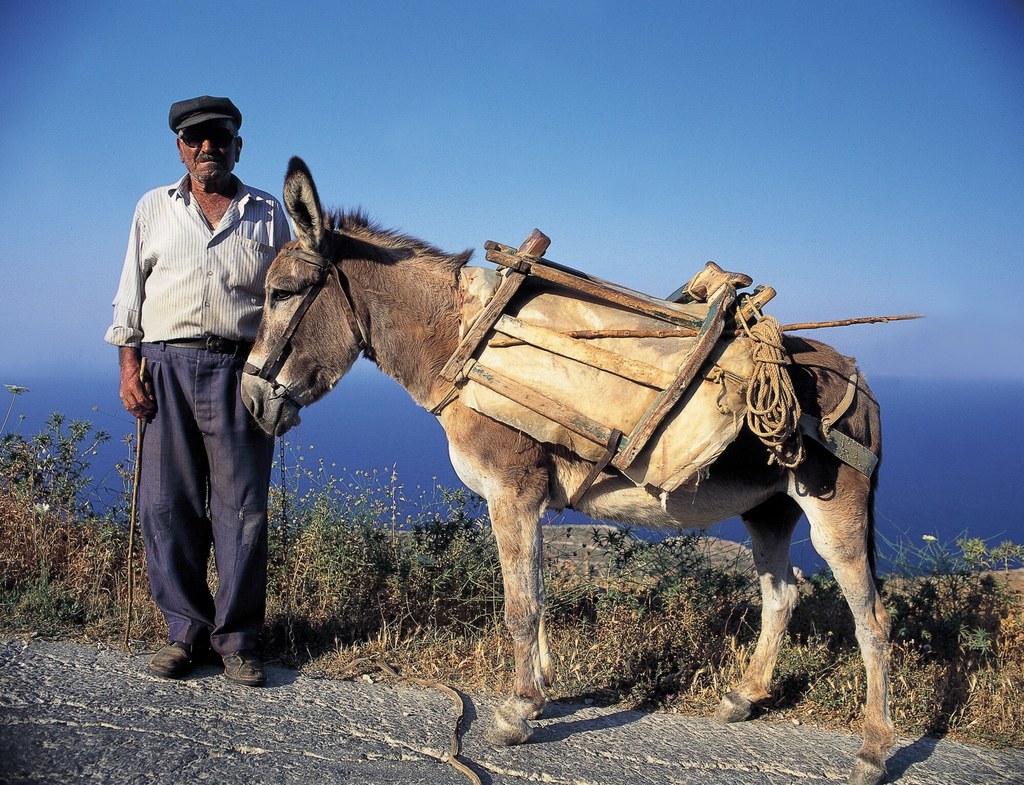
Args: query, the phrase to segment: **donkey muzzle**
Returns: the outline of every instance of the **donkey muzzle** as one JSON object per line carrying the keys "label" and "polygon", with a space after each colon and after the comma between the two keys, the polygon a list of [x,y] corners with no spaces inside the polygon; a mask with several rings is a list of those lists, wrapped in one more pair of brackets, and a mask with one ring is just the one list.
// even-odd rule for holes
{"label": "donkey muzzle", "polygon": [[273,436],[280,436],[301,422],[299,412],[300,408],[288,394],[287,388],[273,384],[255,375],[243,374],[241,381],[241,396],[244,404],[250,413],[264,431]]}

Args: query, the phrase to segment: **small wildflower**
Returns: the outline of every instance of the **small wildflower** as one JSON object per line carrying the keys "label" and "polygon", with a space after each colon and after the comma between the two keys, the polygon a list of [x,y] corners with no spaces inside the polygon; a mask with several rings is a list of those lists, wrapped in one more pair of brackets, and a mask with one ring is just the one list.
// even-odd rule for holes
{"label": "small wildflower", "polygon": [[927,543],[932,543],[937,542],[937,537],[929,534],[922,535],[922,540]]}

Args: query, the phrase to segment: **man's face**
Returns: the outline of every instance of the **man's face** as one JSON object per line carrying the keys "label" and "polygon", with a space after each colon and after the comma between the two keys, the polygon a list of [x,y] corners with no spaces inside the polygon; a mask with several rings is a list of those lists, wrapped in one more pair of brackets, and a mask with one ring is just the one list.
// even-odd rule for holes
{"label": "man's face", "polygon": [[229,176],[240,156],[243,141],[237,134],[237,130],[231,120],[217,120],[203,123],[183,129],[177,139],[177,144],[182,161],[193,179],[204,185],[219,183]]}

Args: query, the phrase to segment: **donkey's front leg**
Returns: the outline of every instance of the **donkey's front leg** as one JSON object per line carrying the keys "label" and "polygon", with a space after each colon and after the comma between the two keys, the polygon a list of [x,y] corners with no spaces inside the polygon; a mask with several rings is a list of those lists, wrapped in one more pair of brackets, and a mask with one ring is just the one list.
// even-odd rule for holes
{"label": "donkey's front leg", "polygon": [[515,661],[515,678],[513,694],[496,713],[493,723],[486,732],[486,738],[493,744],[505,746],[523,743],[528,740],[532,732],[527,720],[539,717],[546,701],[544,687],[550,683],[551,668],[543,635],[542,616],[545,602],[542,563],[542,541],[539,520],[546,497],[542,489],[546,484],[546,477],[541,488],[519,487],[509,488],[489,499],[490,513],[502,568],[505,599],[505,621],[512,638]]}
{"label": "donkey's front leg", "polygon": [[442,412],[442,423],[448,435],[452,463],[462,481],[487,500],[503,574],[505,619],[513,641],[515,668],[514,693],[497,712],[485,735],[492,744],[507,746],[526,742],[532,732],[526,720],[538,717],[545,704],[544,690],[553,675],[546,644],[541,641],[544,594],[540,517],[548,502],[549,458],[540,445],[508,427],[483,417],[456,402]]}

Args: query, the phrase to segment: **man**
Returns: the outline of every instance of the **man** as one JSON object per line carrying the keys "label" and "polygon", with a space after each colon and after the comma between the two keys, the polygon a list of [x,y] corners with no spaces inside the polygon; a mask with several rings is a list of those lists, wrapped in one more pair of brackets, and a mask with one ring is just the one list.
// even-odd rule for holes
{"label": "man", "polygon": [[[242,150],[241,113],[229,99],[203,96],[172,104],[168,118],[186,174],[177,183],[146,192],[135,209],[125,261],[114,303],[114,318],[104,340],[119,347],[121,399],[128,413],[147,422],[142,444],[139,515],[146,548],[151,592],[168,623],[171,641],[154,655],[148,669],[162,677],[182,678],[212,650],[222,658],[228,678],[255,687],[266,681],[262,665],[255,652],[265,616],[267,556],[267,499],[274,445],[249,416],[240,399],[239,378],[261,317],[266,269],[290,234],[285,210],[273,196],[243,184],[232,172]],[[207,565],[212,544],[219,578],[215,598],[207,584]]]}

